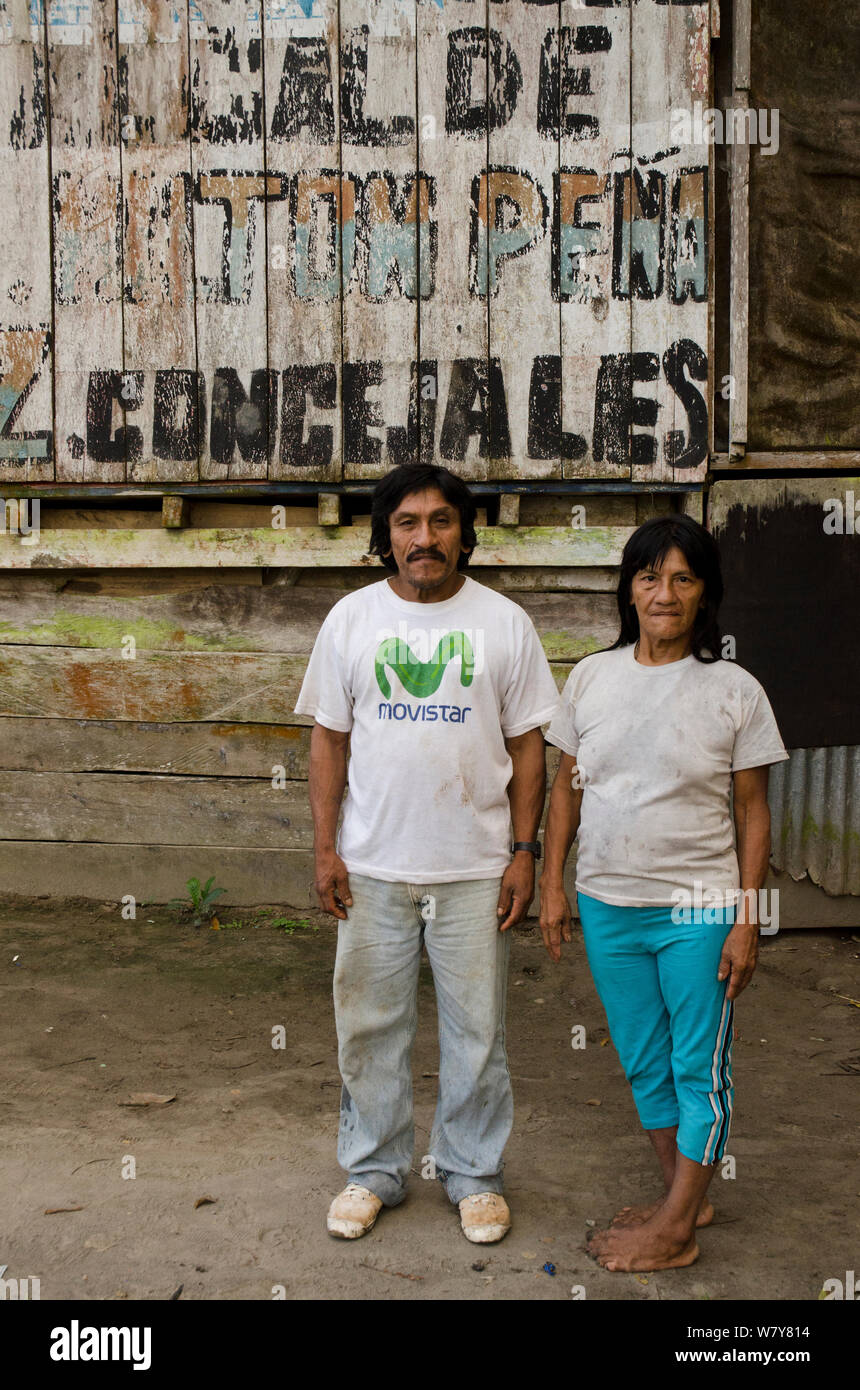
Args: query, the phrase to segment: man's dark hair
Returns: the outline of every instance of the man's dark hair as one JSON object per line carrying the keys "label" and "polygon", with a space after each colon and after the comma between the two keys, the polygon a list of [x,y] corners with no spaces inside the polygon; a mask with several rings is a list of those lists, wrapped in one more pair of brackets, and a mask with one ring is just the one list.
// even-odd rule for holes
{"label": "man's dark hair", "polygon": [[693,518],[682,514],[651,518],[638,528],[629,539],[623,551],[617,597],[621,626],[620,635],[608,650],[612,650],[634,643],[640,635],[639,615],[631,601],[632,580],[639,571],[658,568],[672,548],[679,548],[695,576],[704,580],[704,606],[697,612],[692,635],[692,652],[697,660],[707,663],[721,659],[721,635],[717,615],[724,592],[718,545],[713,536]]}
{"label": "man's dark hair", "polygon": [[395,468],[379,481],[372,494],[370,553],[378,556],[389,570],[396,572],[397,566],[391,551],[389,517],[406,496],[436,488],[449,504],[459,511],[461,526],[461,543],[470,553],[459,553],[457,570],[464,570],[468,564],[471,552],[478,543],[475,529],[476,503],[465,482],[443,466],[424,464],[404,464]]}

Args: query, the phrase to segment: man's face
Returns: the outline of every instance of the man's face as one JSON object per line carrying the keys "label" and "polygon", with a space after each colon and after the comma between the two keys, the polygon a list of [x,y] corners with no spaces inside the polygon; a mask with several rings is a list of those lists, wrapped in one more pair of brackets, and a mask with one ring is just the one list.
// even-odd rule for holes
{"label": "man's face", "polygon": [[694,574],[680,549],[672,548],[666,555],[661,565],[639,571],[634,577],[631,586],[631,599],[635,606],[641,631],[646,632],[652,640],[660,639],[669,640],[676,639],[692,629],[699,608],[703,601],[705,583]]}
{"label": "man's face", "polygon": [[391,551],[400,577],[418,590],[431,591],[444,585],[455,571],[462,551],[460,515],[458,509],[447,501],[438,489],[432,488],[425,491],[407,494],[389,516]]}

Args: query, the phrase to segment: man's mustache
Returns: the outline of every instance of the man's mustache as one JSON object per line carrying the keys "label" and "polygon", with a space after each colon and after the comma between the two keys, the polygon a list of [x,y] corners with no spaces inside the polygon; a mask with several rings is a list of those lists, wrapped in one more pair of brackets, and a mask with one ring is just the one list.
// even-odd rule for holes
{"label": "man's mustache", "polygon": [[423,558],[432,558],[444,562],[444,556],[437,550],[431,550],[427,551],[420,551],[412,552],[406,559],[410,563]]}

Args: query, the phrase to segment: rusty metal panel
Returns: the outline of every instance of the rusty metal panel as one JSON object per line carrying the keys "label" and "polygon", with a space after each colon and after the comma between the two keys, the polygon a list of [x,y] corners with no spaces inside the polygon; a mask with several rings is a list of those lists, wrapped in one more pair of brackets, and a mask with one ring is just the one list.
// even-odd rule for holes
{"label": "rusty metal panel", "polygon": [[770,773],[769,800],[772,817],[772,862],[775,868],[787,872],[797,881],[807,877],[830,895],[860,894],[860,746],[791,750],[789,761],[773,766]]}

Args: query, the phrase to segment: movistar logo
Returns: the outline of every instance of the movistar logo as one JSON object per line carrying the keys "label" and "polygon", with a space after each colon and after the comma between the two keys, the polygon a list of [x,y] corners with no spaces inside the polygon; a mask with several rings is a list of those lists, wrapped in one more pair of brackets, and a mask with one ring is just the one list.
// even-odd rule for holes
{"label": "movistar logo", "polygon": [[471,685],[475,669],[475,658],[471,643],[465,632],[457,631],[443,635],[427,662],[418,661],[407,641],[396,637],[387,638],[380,643],[375,656],[375,674],[380,690],[387,699],[391,696],[391,686],[385,668],[390,667],[408,693],[416,698],[425,698],[436,692],[440,685],[446,668],[450,661],[459,657],[461,661],[460,684],[465,687]]}

